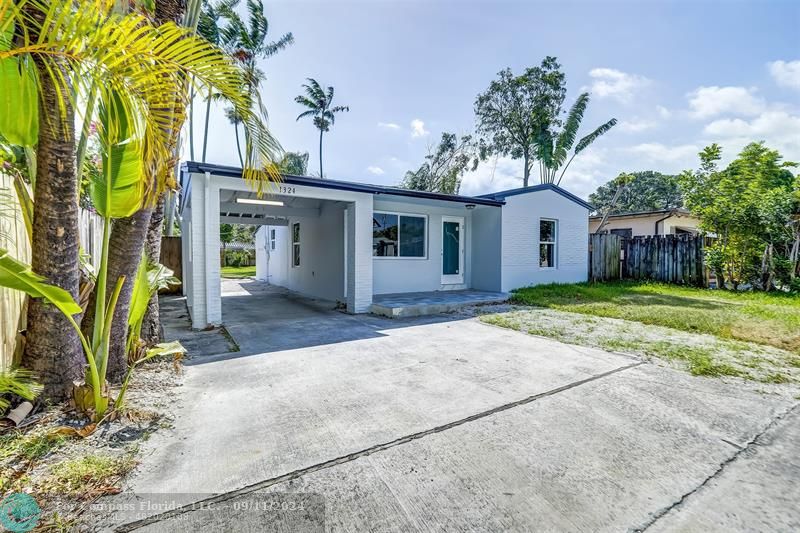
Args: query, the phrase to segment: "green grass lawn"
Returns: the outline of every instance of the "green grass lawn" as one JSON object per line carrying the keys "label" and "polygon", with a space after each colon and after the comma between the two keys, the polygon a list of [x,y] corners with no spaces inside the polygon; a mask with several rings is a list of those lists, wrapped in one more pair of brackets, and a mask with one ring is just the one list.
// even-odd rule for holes
{"label": "green grass lawn", "polygon": [[732,339],[772,346],[795,353],[800,353],[800,297],[783,293],[745,293],[682,287],[651,283],[618,282],[608,283],[560,285],[543,285],[520,289],[513,292],[512,303],[536,306],[582,314],[616,318],[696,333],[707,333],[723,339]]}
{"label": "green grass lawn", "polygon": [[250,278],[255,277],[256,273],[256,266],[246,266],[240,267],[226,266],[221,268],[221,278],[237,279]]}

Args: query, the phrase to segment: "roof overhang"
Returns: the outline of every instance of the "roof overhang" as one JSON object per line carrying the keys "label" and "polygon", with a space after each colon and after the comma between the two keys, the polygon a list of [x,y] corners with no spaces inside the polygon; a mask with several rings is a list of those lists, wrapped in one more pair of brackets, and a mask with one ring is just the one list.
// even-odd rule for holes
{"label": "roof overhang", "polygon": [[[284,174],[280,176],[283,183],[326,189],[360,192],[393,197],[400,197],[424,199],[458,203],[499,207],[506,203],[500,199],[488,198],[483,196],[475,197],[418,191],[393,187],[327,179],[313,177]],[[184,162],[181,167],[184,176],[194,173],[208,173],[214,176],[220,176],[242,178],[242,168],[196,162]],[[184,188],[189,188],[191,184],[189,179],[184,179]]]}

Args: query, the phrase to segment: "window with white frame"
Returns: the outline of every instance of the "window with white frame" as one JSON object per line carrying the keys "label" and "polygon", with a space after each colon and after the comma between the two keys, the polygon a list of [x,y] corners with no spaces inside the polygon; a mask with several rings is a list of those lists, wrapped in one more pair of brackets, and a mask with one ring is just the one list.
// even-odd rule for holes
{"label": "window with white frame", "polygon": [[555,268],[557,255],[557,221],[550,219],[540,219],[539,228],[539,263],[541,268]]}
{"label": "window with white frame", "polygon": [[300,267],[300,223],[292,223],[292,267]]}
{"label": "window with white frame", "polygon": [[427,247],[426,239],[427,231],[427,217],[420,215],[416,215],[382,212],[373,212],[373,257],[425,258]]}
{"label": "window with white frame", "polygon": [[276,248],[276,229],[272,228],[270,230],[270,250],[274,251]]}

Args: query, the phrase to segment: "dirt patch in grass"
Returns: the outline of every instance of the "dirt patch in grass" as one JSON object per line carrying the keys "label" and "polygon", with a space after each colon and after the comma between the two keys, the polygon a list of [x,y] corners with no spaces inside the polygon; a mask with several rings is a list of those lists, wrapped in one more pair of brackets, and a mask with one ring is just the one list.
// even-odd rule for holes
{"label": "dirt patch in grass", "polygon": [[682,287],[653,283],[618,282],[613,283],[555,285],[543,285],[521,289],[514,292],[511,299],[513,303],[650,324],[695,333],[706,333],[725,339],[730,339],[773,346],[800,355],[800,296],[781,293],[736,292]]}
{"label": "dirt patch in grass", "polygon": [[43,511],[36,531],[72,531],[80,529],[81,515],[90,503],[101,496],[118,492],[123,478],[136,466],[139,444],[159,429],[172,426],[172,412],[176,409],[175,393],[182,380],[180,373],[172,361],[155,361],[141,366],[131,380],[124,411],[113,420],[105,422],[92,434],[84,438],[69,433],[64,428],[83,428],[88,422],[65,405],[49,408],[34,415],[28,422],[35,422],[22,429],[9,429],[0,434],[0,494],[3,498],[12,493],[23,492],[32,496]]}
{"label": "dirt patch in grass", "polygon": [[565,342],[635,355],[658,363],[689,371],[692,375],[719,377],[736,377],[771,384],[800,384],[800,367],[796,366],[798,356],[785,350],[755,343],[720,338],[707,334],[686,332],[661,326],[643,324],[615,318],[599,317],[551,309],[507,306],[503,308],[483,308],[480,318],[483,322]]}

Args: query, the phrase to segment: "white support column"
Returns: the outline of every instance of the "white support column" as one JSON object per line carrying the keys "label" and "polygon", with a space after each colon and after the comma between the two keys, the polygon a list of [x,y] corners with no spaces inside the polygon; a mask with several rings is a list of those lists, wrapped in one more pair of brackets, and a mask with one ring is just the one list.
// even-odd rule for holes
{"label": "white support column", "polygon": [[221,323],[220,267],[219,260],[219,188],[211,183],[211,175],[194,174],[191,190],[191,223],[189,223],[192,259],[189,263],[191,271],[184,274],[191,277],[188,289],[190,293],[188,297],[193,329],[203,329],[210,325],[217,325]]}
{"label": "white support column", "polygon": [[205,231],[206,259],[206,274],[205,278],[207,325],[218,325],[222,324],[221,295],[220,236],[219,234],[220,216],[219,186],[214,184],[211,180],[211,176],[207,172]]}
{"label": "white support column", "polygon": [[347,295],[347,312],[352,313],[366,313],[372,303],[373,285],[372,233],[373,201],[372,195],[361,195],[356,201],[350,204],[347,209]]}

